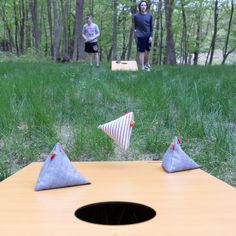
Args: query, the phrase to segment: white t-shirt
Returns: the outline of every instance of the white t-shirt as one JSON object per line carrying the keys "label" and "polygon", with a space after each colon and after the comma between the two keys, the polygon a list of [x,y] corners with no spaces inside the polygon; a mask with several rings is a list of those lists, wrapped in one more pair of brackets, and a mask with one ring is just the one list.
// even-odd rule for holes
{"label": "white t-shirt", "polygon": [[[82,33],[87,37],[92,37],[94,36],[100,32],[98,27],[97,24],[93,23],[92,23],[89,25],[86,23],[83,27]],[[97,38],[91,41],[88,42],[97,42]]]}

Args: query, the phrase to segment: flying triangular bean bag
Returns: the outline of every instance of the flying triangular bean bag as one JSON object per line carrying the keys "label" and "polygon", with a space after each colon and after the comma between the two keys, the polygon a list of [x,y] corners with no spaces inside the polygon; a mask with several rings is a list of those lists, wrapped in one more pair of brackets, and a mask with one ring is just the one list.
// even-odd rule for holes
{"label": "flying triangular bean bag", "polygon": [[99,125],[98,128],[102,130],[116,142],[119,146],[125,150],[127,150],[129,146],[130,142],[130,138],[131,136],[132,130],[134,123],[134,116],[133,112],[129,112],[117,119],[109,122],[102,125]]}
{"label": "flying triangular bean bag", "polygon": [[72,164],[64,151],[64,150],[60,143],[57,143],[47,158],[44,164],[41,169],[35,188],[35,191],[50,189],[66,187],[72,186],[79,185],[89,184],[88,180],[83,176],[80,173]]}
{"label": "flying triangular bean bag", "polygon": [[191,159],[182,149],[180,145],[180,139],[176,137],[175,137],[169,148],[167,150],[165,154],[163,159],[162,166],[166,171],[170,173],[180,171],[198,168],[201,167]]}

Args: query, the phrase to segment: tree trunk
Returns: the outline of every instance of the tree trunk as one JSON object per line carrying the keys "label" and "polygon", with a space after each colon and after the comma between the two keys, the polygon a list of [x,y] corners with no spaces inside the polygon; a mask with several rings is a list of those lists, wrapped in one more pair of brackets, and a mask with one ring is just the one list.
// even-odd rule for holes
{"label": "tree trunk", "polygon": [[[102,36],[103,28],[103,21],[104,19],[102,15],[100,17],[100,38]],[[100,47],[100,54],[99,52],[100,59],[100,63],[102,61],[103,55],[103,48],[101,44]]]}
{"label": "tree trunk", "polygon": [[93,17],[94,11],[94,0],[90,0],[89,3],[89,15],[90,13]]}
{"label": "tree trunk", "polygon": [[166,24],[166,45],[166,64],[170,64],[171,65],[176,64],[176,58],[175,45],[173,36],[172,23],[172,18],[173,10],[174,0],[165,0],[165,6]]}
{"label": "tree trunk", "polygon": [[[209,55],[210,55],[209,63],[208,64],[211,65],[213,60],[214,53],[215,47],[216,39],[218,24],[218,0],[215,0],[214,16],[214,29],[212,38],[210,48],[208,54]],[[207,63],[207,61],[205,62]],[[208,57],[207,58],[208,60]]]}
{"label": "tree trunk", "polygon": [[7,34],[8,36],[8,40],[6,41],[9,41],[9,51],[13,52],[14,45],[13,32],[12,34],[10,23],[8,22],[6,10],[6,5],[7,1],[6,0],[3,2],[4,1],[0,1],[1,7],[0,5],[1,11],[0,10],[1,17],[4,23],[4,28],[5,26]]}
{"label": "tree trunk", "polygon": [[126,16],[124,16],[124,18],[122,20],[122,49],[121,58],[120,56],[121,60],[125,60],[126,50],[127,52],[126,41],[126,19],[127,21]]}
{"label": "tree trunk", "polygon": [[42,37],[43,34],[42,33],[44,29],[44,28],[43,24],[46,10],[46,3],[45,0],[42,4],[41,2],[40,16],[39,23],[39,27],[41,34],[40,32],[39,45],[41,48],[42,44],[41,46]]}
{"label": "tree trunk", "polygon": [[113,42],[112,47],[112,56],[113,60],[116,60],[117,54],[117,0],[113,0],[113,29],[112,44]]}
{"label": "tree trunk", "polygon": [[227,58],[230,53],[234,51],[236,47],[233,48],[233,50],[229,50],[228,52],[228,46],[229,38],[231,30],[233,16],[234,8],[234,3],[233,1],[235,0],[231,0],[231,4],[230,17],[228,25],[227,35],[225,40],[225,44],[223,50],[223,56],[222,65],[224,65]]}
{"label": "tree trunk", "polygon": [[[129,35],[128,49],[127,54],[127,60],[130,60],[131,52],[132,48],[132,44],[134,32],[134,30],[133,19],[132,22]],[[136,0],[131,0],[132,4],[133,3],[130,9],[132,15],[135,15],[133,14],[137,13]]]}
{"label": "tree trunk", "polygon": [[[200,47],[200,37],[201,21],[201,11],[198,11],[196,14],[196,28],[197,26],[196,33],[196,40],[195,45],[194,56],[193,60],[195,66],[196,64],[197,66],[198,62]],[[200,8],[201,10],[201,7]]]}
{"label": "tree trunk", "polygon": [[84,60],[84,40],[82,36],[83,20],[83,12],[84,0],[76,0],[76,16],[75,31],[74,42],[73,59],[74,61],[78,59],[80,60]]}
{"label": "tree trunk", "polygon": [[50,54],[52,58],[54,58],[53,45],[53,29],[52,22],[52,18],[51,11],[52,13],[51,6],[51,0],[47,0],[47,6],[48,20],[49,28],[50,44]]}
{"label": "tree trunk", "polygon": [[181,1],[182,16],[183,24],[182,34],[181,45],[181,51],[182,51],[181,55],[182,59],[181,60],[181,64],[187,64],[187,26],[185,10],[184,5],[185,7],[184,1],[182,0]]}
{"label": "tree trunk", "polygon": [[[159,0],[158,5],[157,3],[157,7],[158,11],[157,12],[155,32],[153,44],[153,51],[152,64],[158,64],[158,52],[159,46],[157,45],[161,44],[159,42],[159,32],[161,27],[160,27],[162,15],[161,9],[162,7],[162,0]],[[160,65],[160,62],[159,63]]]}
{"label": "tree trunk", "polygon": [[[63,58],[66,57],[70,56],[68,54],[68,31],[67,22],[65,19],[64,23],[63,34],[63,46],[62,50]],[[64,10],[63,1],[65,0],[61,0],[61,8],[63,12]],[[68,11],[70,6],[69,5],[65,14],[68,15]]]}
{"label": "tree trunk", "polygon": [[30,12],[29,4],[27,1],[26,8],[26,20],[27,24],[26,22],[25,33],[25,49],[28,50],[26,49],[31,48],[32,44],[31,35],[32,31],[31,28],[31,24],[27,23],[30,22],[30,16],[29,12]]}
{"label": "tree trunk", "polygon": [[53,0],[53,4],[54,20],[54,32],[55,36],[53,45],[53,49],[54,61],[59,60],[60,55],[59,51],[60,35],[60,31],[58,19],[58,12],[57,1],[55,0]]}
{"label": "tree trunk", "polygon": [[107,58],[108,63],[111,59],[112,55],[112,51],[113,47],[111,46],[108,52],[107,57]]}
{"label": "tree trunk", "polygon": [[33,26],[32,30],[33,32],[33,36],[34,42],[33,40],[33,45],[36,51],[36,53],[38,53],[40,44],[40,32],[38,18],[38,0],[30,0],[29,5],[30,3],[30,7],[31,13]]}
{"label": "tree trunk", "polygon": [[48,38],[48,34],[47,27],[46,15],[44,18],[43,16],[43,28],[45,40],[44,54],[46,58],[47,57],[49,53],[48,54],[50,46],[48,40],[49,42]]}
{"label": "tree trunk", "polygon": [[14,17],[15,31],[15,43],[17,56],[19,56],[19,52],[18,39],[18,21],[17,8],[15,0],[14,3]]}
{"label": "tree trunk", "polygon": [[159,64],[163,64],[164,63],[162,57],[163,59],[163,31],[164,33],[163,24],[163,18],[162,7],[163,3],[162,0],[160,0],[159,3],[160,19],[160,42],[158,48],[159,46]]}
{"label": "tree trunk", "polygon": [[25,23],[26,19],[25,14],[26,16],[26,11],[24,3],[24,0],[21,0],[20,5],[20,20],[21,18],[20,23],[20,48],[19,46],[20,50],[21,55],[22,54],[24,53],[24,49],[25,35]]}
{"label": "tree trunk", "polygon": [[53,4],[54,20],[54,27],[55,37],[53,46],[54,50],[54,60],[60,60],[60,40],[61,34],[65,19],[65,17],[69,4],[70,0],[68,0],[65,2],[65,6],[63,10],[62,10],[60,23],[59,24],[58,11],[57,0],[53,0]]}

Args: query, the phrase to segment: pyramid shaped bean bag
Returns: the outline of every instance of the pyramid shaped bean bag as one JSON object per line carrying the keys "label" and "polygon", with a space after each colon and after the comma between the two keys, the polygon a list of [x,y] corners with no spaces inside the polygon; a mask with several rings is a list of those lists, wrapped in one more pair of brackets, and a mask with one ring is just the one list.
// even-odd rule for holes
{"label": "pyramid shaped bean bag", "polygon": [[102,125],[99,125],[98,128],[102,130],[116,142],[119,146],[125,150],[127,150],[129,146],[130,142],[130,138],[131,136],[132,130],[134,123],[134,116],[133,112],[129,112],[117,119],[109,122]]}
{"label": "pyramid shaped bean bag", "polygon": [[41,169],[35,188],[35,191],[50,189],[57,188],[72,186],[78,185],[89,184],[89,183],[86,178],[81,175],[80,173],[72,164],[64,151],[64,150],[60,143],[57,143],[49,155]]}
{"label": "pyramid shaped bean bag", "polygon": [[162,166],[166,171],[170,173],[180,171],[198,168],[201,167],[191,159],[182,149],[180,145],[180,139],[176,137],[173,140],[173,141],[168,149],[165,154],[163,159]]}

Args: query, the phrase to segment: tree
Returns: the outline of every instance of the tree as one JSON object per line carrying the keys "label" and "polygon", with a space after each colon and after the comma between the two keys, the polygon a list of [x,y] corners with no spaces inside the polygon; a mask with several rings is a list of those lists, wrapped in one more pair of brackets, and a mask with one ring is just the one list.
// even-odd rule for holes
{"label": "tree", "polygon": [[236,46],[229,50],[228,49],[229,38],[231,30],[232,24],[233,15],[234,11],[234,4],[233,0],[231,0],[231,5],[230,16],[228,25],[227,34],[225,41],[224,47],[222,51],[223,51],[223,56],[222,65],[224,65],[226,60],[230,53],[232,53],[236,48]]}
{"label": "tree", "polygon": [[0,12],[4,27],[4,34],[6,30],[8,39],[6,39],[6,36],[4,40],[6,42],[8,42],[8,47],[10,51],[13,51],[14,45],[15,47],[14,43],[13,34],[12,32],[10,19],[11,19],[7,13],[7,1],[5,0],[1,0],[0,2],[1,6],[0,7],[1,7],[1,11]]}
{"label": "tree", "polygon": [[53,31],[52,18],[51,11],[52,13],[51,6],[51,0],[47,0],[47,5],[48,21],[49,27],[50,43],[50,50],[52,58],[54,58],[53,43]]}
{"label": "tree", "polygon": [[93,16],[94,12],[94,0],[89,0],[89,11],[92,16]]}
{"label": "tree", "polygon": [[32,42],[37,54],[39,52],[40,42],[40,35],[41,33],[39,28],[38,13],[38,1],[36,0],[30,0],[30,2],[29,2],[31,14],[33,26],[32,30],[33,36],[34,41]]}
{"label": "tree", "polygon": [[181,64],[187,64],[187,55],[188,57],[187,48],[187,25],[185,9],[185,4],[186,4],[184,0],[181,0],[181,5],[182,15],[183,25],[181,41],[181,53],[182,59]]}
{"label": "tree", "polygon": [[112,56],[113,60],[115,60],[117,56],[117,0],[113,0],[113,28],[112,43]]}
{"label": "tree", "polygon": [[71,0],[66,0],[65,5],[65,6],[62,10],[60,24],[59,22],[58,9],[57,0],[53,0],[53,4],[54,20],[54,31],[55,35],[53,47],[54,49],[54,60],[58,60],[60,57],[60,40],[61,34],[65,19],[66,14],[70,1]]}
{"label": "tree", "polygon": [[[129,60],[131,55],[132,45],[133,37],[134,33],[134,29],[133,20],[131,20],[131,23],[129,36],[128,47],[127,56],[127,60]],[[136,0],[130,0],[131,2],[130,11],[132,15],[136,14],[137,13]]]}
{"label": "tree", "polygon": [[126,28],[127,26],[127,9],[125,5],[124,4],[120,12],[118,20],[119,24],[120,26],[121,24],[122,30],[122,48],[121,57],[120,55],[121,60],[125,60],[125,58],[127,50],[126,40],[127,32]]}
{"label": "tree", "polygon": [[19,45],[20,53],[23,54],[24,52],[25,35],[25,30],[26,14],[28,12],[26,12],[24,0],[20,0],[19,5],[20,5],[19,14],[20,19],[19,22],[20,26],[19,24],[20,30],[19,28],[20,34],[20,41]]}
{"label": "tree", "polygon": [[76,0],[76,19],[75,28],[74,45],[73,56],[73,60],[78,60],[76,59],[83,60],[84,60],[83,40],[82,36],[83,20],[83,12],[84,0]]}
{"label": "tree", "polygon": [[194,65],[197,65],[198,63],[199,54],[200,50],[200,44],[201,38],[200,40],[201,26],[201,21],[202,23],[201,19],[203,14],[202,13],[202,1],[200,1],[199,6],[198,5],[195,9],[195,16],[196,30],[195,43],[194,54],[193,52],[194,56],[193,61]]}
{"label": "tree", "polygon": [[208,64],[211,65],[213,60],[214,51],[215,51],[216,38],[218,26],[218,10],[219,12],[218,5],[218,0],[215,0],[214,15],[214,27],[213,34],[210,46],[207,57],[205,64],[207,64],[208,59],[209,55],[210,57],[209,62]]}
{"label": "tree", "polygon": [[[153,52],[152,63],[155,64],[161,64],[162,58],[162,53],[163,35],[162,17],[162,4],[163,4],[162,0],[159,0],[157,6],[157,10],[158,8],[156,15],[155,31],[153,45]],[[158,48],[159,50],[159,55],[158,52]]]}
{"label": "tree", "polygon": [[16,51],[17,55],[19,55],[19,51],[18,38],[18,19],[17,10],[16,1],[13,2],[14,6],[14,15],[15,31],[15,41]]}
{"label": "tree", "polygon": [[173,10],[174,0],[165,0],[165,7],[166,25],[166,55],[165,63],[168,64],[176,64],[176,59],[175,44],[173,36],[172,22],[172,18]]}

